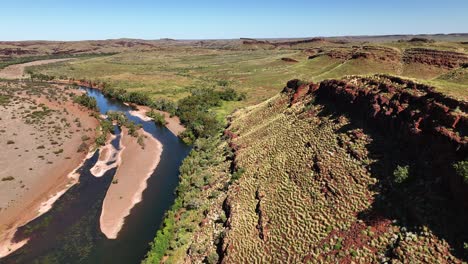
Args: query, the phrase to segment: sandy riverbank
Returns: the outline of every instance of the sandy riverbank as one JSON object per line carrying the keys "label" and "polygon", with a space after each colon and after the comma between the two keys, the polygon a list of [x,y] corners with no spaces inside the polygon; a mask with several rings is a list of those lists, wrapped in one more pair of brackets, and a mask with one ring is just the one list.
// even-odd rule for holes
{"label": "sandy riverbank", "polygon": [[[165,120],[166,122],[166,126],[173,134],[177,136],[184,131],[185,131],[185,127],[180,123],[180,119],[176,116],[171,117],[169,113],[157,110],[153,110],[156,112],[160,114],[164,115]],[[152,120],[151,118],[146,115],[146,113],[150,112],[152,108],[145,106],[137,106],[138,109],[130,112],[131,114],[136,116],[142,119],[143,120],[148,121]]]}
{"label": "sandy riverbank", "polygon": [[102,212],[100,218],[100,228],[107,238],[114,239],[116,238],[124,223],[125,218],[129,215],[132,208],[141,201],[142,194],[147,186],[147,180],[155,170],[159,162],[163,147],[161,143],[150,134],[141,129],[138,132],[145,136],[144,144],[144,148],[138,144],[137,138],[128,135],[127,129],[123,127],[120,145],[121,146],[120,161],[114,179],[107,192],[103,203]]}
{"label": "sandy riverbank", "polygon": [[[69,188],[78,181],[74,172],[82,163],[88,154],[87,149],[82,152],[77,152],[78,148],[83,141],[83,136],[87,137],[89,142],[93,142],[95,135],[94,128],[98,125],[98,121],[89,115],[89,111],[69,101],[50,101],[43,96],[39,97],[26,98],[22,96],[15,97],[15,103],[2,108],[2,117],[0,121],[0,143],[2,147],[0,154],[0,179],[11,177],[11,180],[0,182],[0,257],[8,255],[28,241],[12,241],[17,228],[22,226],[49,210],[57,199]],[[50,109],[54,110],[36,123],[27,123],[28,115],[20,110],[35,107],[42,103]]]}

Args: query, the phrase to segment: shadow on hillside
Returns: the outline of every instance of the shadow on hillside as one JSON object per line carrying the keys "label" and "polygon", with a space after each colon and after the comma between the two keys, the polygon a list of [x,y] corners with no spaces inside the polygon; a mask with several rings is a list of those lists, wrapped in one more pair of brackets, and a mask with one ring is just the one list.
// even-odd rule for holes
{"label": "shadow on hillside", "polygon": [[[464,249],[464,243],[468,241],[468,215],[462,202],[454,198],[449,187],[449,175],[454,172],[452,168],[455,153],[451,148],[429,137],[417,140],[410,137],[396,135],[395,130],[389,128],[378,122],[367,122],[364,116],[360,113],[354,113],[346,116],[350,119],[351,124],[343,126],[337,133],[343,133],[359,128],[373,139],[366,147],[369,157],[376,161],[366,167],[372,176],[378,179],[377,184],[368,187],[371,191],[377,191],[372,206],[367,210],[359,213],[358,218],[370,225],[375,222],[377,218],[385,218],[395,220],[398,225],[404,227],[409,231],[415,233],[423,233],[423,227],[427,227],[436,236],[441,240],[445,240],[450,245],[452,254],[464,261],[468,260],[468,250]],[[349,111],[331,102],[316,99],[316,102],[326,106],[318,115],[323,116],[339,117],[338,113],[348,113]],[[408,166],[409,170],[408,179],[401,183],[395,183],[394,171],[399,166]],[[396,245],[390,245],[386,253],[389,258],[395,257],[393,249]]]}

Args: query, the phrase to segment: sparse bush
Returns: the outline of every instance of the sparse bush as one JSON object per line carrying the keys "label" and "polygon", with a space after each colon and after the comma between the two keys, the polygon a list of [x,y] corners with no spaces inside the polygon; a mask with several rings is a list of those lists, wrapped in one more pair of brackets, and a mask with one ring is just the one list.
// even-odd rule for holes
{"label": "sparse bush", "polygon": [[2,181],[10,181],[14,180],[14,177],[10,176],[6,176],[8,177],[4,177],[3,176]]}
{"label": "sparse bush", "polygon": [[52,152],[57,155],[61,153],[63,153],[63,149],[59,149],[55,151]]}
{"label": "sparse bush", "polygon": [[143,149],[145,147],[144,138],[144,137],[140,135],[139,137],[138,135],[137,142]]}
{"label": "sparse bush", "polygon": [[84,152],[88,150],[88,145],[84,142],[82,142],[79,146],[77,152]]}
{"label": "sparse bush", "polygon": [[409,166],[400,166],[398,165],[393,174],[395,183],[400,184],[404,182],[408,179],[409,175]]}

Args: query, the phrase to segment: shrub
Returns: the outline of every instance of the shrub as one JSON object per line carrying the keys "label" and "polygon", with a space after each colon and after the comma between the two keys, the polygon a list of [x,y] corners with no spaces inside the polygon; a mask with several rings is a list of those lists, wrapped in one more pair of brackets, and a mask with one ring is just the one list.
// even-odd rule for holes
{"label": "shrub", "polygon": [[107,137],[107,134],[101,134],[101,135],[97,137],[95,141],[98,146],[101,146],[105,145]]}
{"label": "shrub", "polygon": [[2,181],[10,181],[14,180],[14,177],[10,176],[6,176],[8,177],[4,177],[3,176]]}
{"label": "shrub", "polygon": [[7,143],[8,145],[16,143],[12,140],[8,140]]}
{"label": "shrub", "polygon": [[166,125],[166,121],[163,115],[152,110],[151,111],[147,113],[147,116],[153,119],[156,124],[161,125]]}
{"label": "shrub", "polygon": [[206,263],[210,264],[214,264],[218,263],[219,259],[219,257],[217,253],[215,252],[213,252],[209,254],[206,258]]}
{"label": "shrub", "polygon": [[193,210],[198,209],[201,205],[201,203],[199,199],[197,198],[191,198],[193,199],[188,200],[186,204],[183,204],[185,205],[183,206],[189,210]]}
{"label": "shrub", "polygon": [[177,106],[174,102],[164,99],[160,99],[155,101],[150,102],[148,106],[155,109],[167,112],[172,116],[176,114]]}
{"label": "shrub", "polygon": [[94,111],[96,111],[98,110],[97,103],[96,99],[86,94],[82,94],[81,96],[75,96],[73,99],[74,102],[84,106]]}
{"label": "shrub", "polygon": [[458,176],[459,175],[464,181],[464,182],[468,184],[468,160],[464,160],[466,161],[460,161],[454,164],[453,166]]}
{"label": "shrub", "polygon": [[100,125],[98,129],[100,129],[100,134],[96,139],[95,141],[98,146],[102,146],[105,145],[108,133],[114,132],[113,131],[114,128],[112,122],[108,120],[101,120]]}
{"label": "shrub", "polygon": [[245,94],[240,94],[236,92],[233,88],[227,88],[222,91],[219,92],[220,99],[227,101],[240,101],[244,99],[245,99]]}
{"label": "shrub", "polygon": [[335,245],[334,245],[333,249],[336,250],[340,250],[342,247],[342,238],[339,238]]}
{"label": "shrub", "polygon": [[5,105],[9,103],[10,99],[10,97],[6,95],[0,95],[0,105]]}
{"label": "shrub", "polygon": [[239,179],[245,171],[243,168],[239,168],[232,174],[231,181],[235,181]]}
{"label": "shrub", "polygon": [[140,135],[139,137],[138,135],[137,142],[144,150],[145,145],[144,141],[144,137]]}
{"label": "shrub", "polygon": [[220,80],[218,82],[217,80],[217,84],[220,86],[221,86],[225,87],[229,85],[229,81],[227,80]]}
{"label": "shrub", "polygon": [[84,152],[88,149],[88,145],[84,142],[82,142],[78,148],[77,152]]}
{"label": "shrub", "polygon": [[398,184],[400,184],[404,182],[408,179],[409,175],[409,166],[400,166],[398,165],[393,174],[394,176],[394,182]]}
{"label": "shrub", "polygon": [[63,152],[63,149],[59,149],[55,151],[52,152],[57,155]]}

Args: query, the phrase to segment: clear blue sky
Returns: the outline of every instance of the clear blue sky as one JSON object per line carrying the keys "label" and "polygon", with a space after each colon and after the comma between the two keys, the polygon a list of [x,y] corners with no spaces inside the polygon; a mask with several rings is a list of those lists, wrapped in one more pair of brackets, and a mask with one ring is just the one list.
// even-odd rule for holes
{"label": "clear blue sky", "polygon": [[133,38],[156,39],[162,38],[193,39],[253,37],[298,37],[359,35],[468,32],[468,0],[359,0],[355,1],[341,0],[280,0],[184,0],[180,1],[136,0],[121,1],[117,0],[0,0],[0,40],[80,40],[84,39]]}

